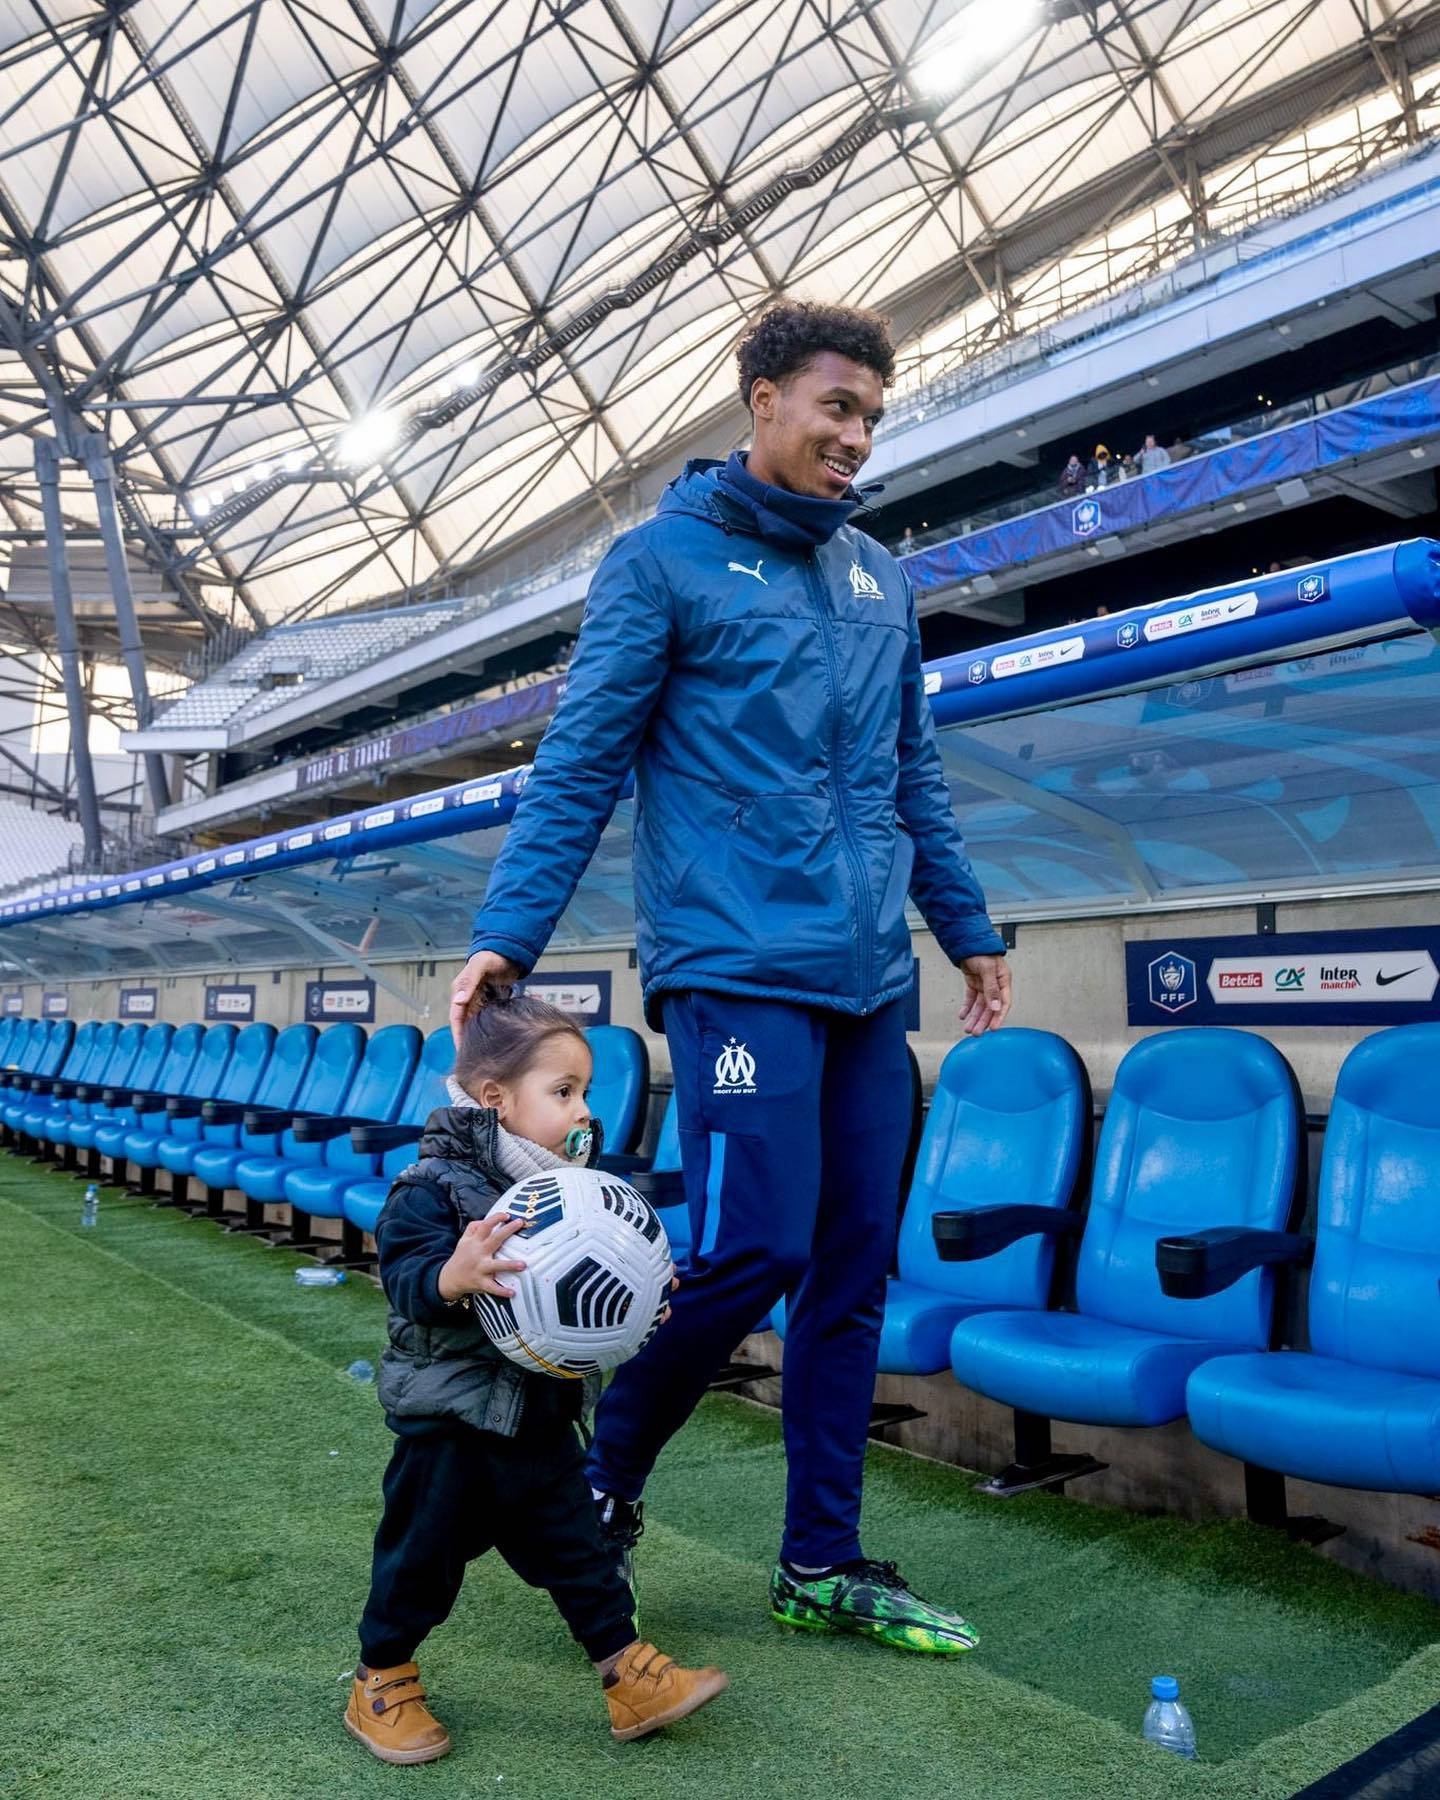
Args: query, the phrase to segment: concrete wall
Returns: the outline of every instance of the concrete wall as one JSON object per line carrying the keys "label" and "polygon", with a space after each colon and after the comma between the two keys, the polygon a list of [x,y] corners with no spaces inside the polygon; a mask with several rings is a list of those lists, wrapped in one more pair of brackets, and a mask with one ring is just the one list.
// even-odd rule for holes
{"label": "concrete wall", "polygon": [[[1255,909],[1245,906],[1021,926],[1010,958],[1016,987],[1012,1023],[1054,1030],[1072,1042],[1088,1064],[1097,1097],[1105,1096],[1124,1050],[1148,1032],[1125,1023],[1124,945],[1128,940],[1155,942],[1178,936],[1243,935],[1255,931]],[[168,977],[145,974],[129,979],[70,983],[72,1018],[116,1016],[121,985],[156,985],[161,1018],[176,1023],[202,1016],[205,984],[256,983],[257,1017],[281,1026],[303,1016],[304,983],[311,978],[353,979],[353,968],[332,965],[246,972],[232,967]],[[1433,924],[1440,918],[1440,900],[1432,893],[1277,905],[1277,931],[1346,930]],[[956,1040],[964,983],[927,932],[915,932],[915,947],[921,963],[921,1030],[911,1037],[929,1090],[944,1054]],[[1294,1066],[1310,1111],[1325,1111],[1341,1060],[1369,1028],[1338,1028],[1308,1021],[1305,1026],[1265,1030]],[[408,1020],[426,1030],[444,1021],[457,960],[376,964],[400,995],[378,989],[376,1025]],[[541,971],[558,974],[570,967],[613,971],[613,1018],[647,1036],[654,1075],[668,1087],[669,1065],[664,1038],[645,1031],[638,978],[626,949],[584,950],[546,957]],[[39,1012],[41,984],[23,986],[27,1013]]]}

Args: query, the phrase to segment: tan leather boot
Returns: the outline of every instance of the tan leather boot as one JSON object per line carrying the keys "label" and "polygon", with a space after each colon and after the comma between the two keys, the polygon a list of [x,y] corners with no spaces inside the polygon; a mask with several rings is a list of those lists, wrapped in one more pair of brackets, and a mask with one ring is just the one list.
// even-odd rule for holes
{"label": "tan leather boot", "polygon": [[697,1670],[682,1668],[649,1643],[638,1642],[622,1653],[610,1675],[605,1678],[605,1694],[614,1739],[624,1741],[639,1738],[694,1712],[725,1690],[729,1684],[727,1675],[712,1665]]}
{"label": "tan leather boot", "polygon": [[452,1749],[452,1740],[445,1729],[424,1704],[426,1690],[418,1678],[418,1667],[413,1661],[385,1669],[368,1669],[362,1664],[357,1667],[344,1719],[345,1728],[380,1760],[400,1764],[420,1763],[440,1758]]}

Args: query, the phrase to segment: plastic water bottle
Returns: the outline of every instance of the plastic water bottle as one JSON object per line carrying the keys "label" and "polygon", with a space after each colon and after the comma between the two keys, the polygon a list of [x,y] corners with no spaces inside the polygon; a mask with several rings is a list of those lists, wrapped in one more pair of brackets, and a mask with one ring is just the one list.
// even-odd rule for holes
{"label": "plastic water bottle", "polygon": [[83,1196],[81,1226],[88,1229],[96,1227],[98,1221],[99,1193],[98,1185],[93,1182],[87,1185]]}
{"label": "plastic water bottle", "polygon": [[1155,1676],[1151,1683],[1152,1700],[1144,1716],[1142,1734],[1146,1741],[1187,1760],[1194,1760],[1197,1754],[1194,1725],[1186,1708],[1179,1702],[1179,1682],[1172,1676]]}
{"label": "plastic water bottle", "polygon": [[373,1366],[368,1360],[358,1359],[348,1366],[345,1374],[359,1384],[368,1384],[373,1382],[375,1378],[375,1371]]}
{"label": "plastic water bottle", "polygon": [[321,1266],[312,1268],[298,1268],[295,1272],[295,1282],[298,1287],[330,1287],[344,1284],[346,1280],[346,1270]]}

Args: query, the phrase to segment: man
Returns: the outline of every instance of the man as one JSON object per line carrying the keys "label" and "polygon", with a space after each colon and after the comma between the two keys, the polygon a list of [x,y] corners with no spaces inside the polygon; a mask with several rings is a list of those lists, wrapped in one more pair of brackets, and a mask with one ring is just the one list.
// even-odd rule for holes
{"label": "man", "polygon": [[1059,482],[1059,491],[1062,498],[1073,498],[1083,491],[1086,483],[1086,469],[1076,453],[1072,452],[1062,472]]}
{"label": "man", "polygon": [[1117,484],[1121,476],[1118,466],[1111,458],[1107,447],[1098,443],[1087,470],[1087,492]]}
{"label": "man", "polygon": [[854,1631],[908,1648],[951,1654],[977,1641],[964,1620],[914,1597],[893,1567],[863,1558],[858,1531],[863,1460],[911,1102],[904,1019],[913,966],[904,904],[910,892],[967,986],[962,1025],[973,1034],[1004,1023],[1010,976],[955,824],[924,688],[914,594],[893,556],[848,524],[894,362],[884,320],[851,309],[785,303],[766,311],[739,346],[740,390],[754,418],[753,449],[724,463],[689,463],[651,519],[615,543],[594,577],[570,678],[476,918],[471,958],[451,989],[453,1021],[489,986],[514,981],[535,964],[591,855],[628,769],[634,764],[636,938],[647,1020],[669,1039],[694,1252],[664,1331],[615,1377],[598,1411],[590,1471],[602,1519],[626,1565],[641,1524],[641,1490],[662,1446],[690,1415],[716,1367],[784,1294],[789,1300],[782,1417],[789,1465],[785,1538],[771,1584],[771,1612],[789,1625]]}
{"label": "man", "polygon": [[1138,461],[1141,473],[1148,474],[1170,466],[1172,456],[1164,447],[1159,446],[1154,434],[1146,434],[1144,445],[1138,457]]}

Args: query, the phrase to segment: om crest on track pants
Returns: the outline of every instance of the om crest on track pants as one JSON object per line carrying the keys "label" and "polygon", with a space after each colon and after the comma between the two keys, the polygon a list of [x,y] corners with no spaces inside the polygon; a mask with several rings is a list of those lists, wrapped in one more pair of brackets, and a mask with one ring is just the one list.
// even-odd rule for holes
{"label": "om crest on track pants", "polygon": [[782,1296],[788,1296],[782,1408],[788,1467],[786,1528],[781,1555],[800,1566],[819,1567],[858,1557],[861,1486],[887,1275],[895,1238],[900,1184],[912,1112],[903,998],[864,1018],[818,1008],[695,990],[666,996],[663,1018],[674,1069],[682,1163],[694,1243],[669,1320],[637,1357],[619,1369],[599,1406],[588,1471],[593,1487],[637,1500],[662,1447],[696,1406],[713,1373]]}

